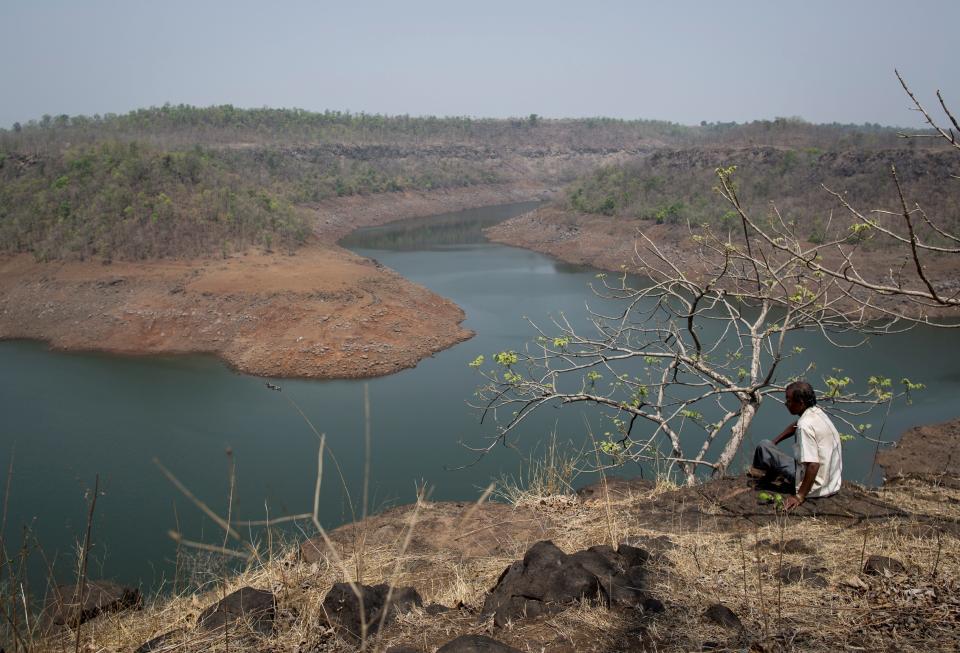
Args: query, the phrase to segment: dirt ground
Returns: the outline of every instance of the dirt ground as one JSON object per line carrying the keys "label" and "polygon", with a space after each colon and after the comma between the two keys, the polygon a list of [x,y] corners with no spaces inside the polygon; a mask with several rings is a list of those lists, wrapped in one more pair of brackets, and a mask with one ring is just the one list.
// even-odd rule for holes
{"label": "dirt ground", "polygon": [[415,365],[420,359],[472,336],[459,326],[465,315],[456,305],[382,267],[340,249],[313,245],[292,255],[252,252],[222,260],[166,261],[147,264],[83,262],[40,264],[25,255],[0,260],[0,338],[31,338],[47,340],[54,349],[97,350],[128,354],[212,352],[243,372],[272,377],[358,377],[384,374]]}
{"label": "dirt ground", "polygon": [[541,187],[492,186],[431,192],[393,193],[381,196],[340,198],[316,206],[315,239],[292,254],[254,250],[224,258],[152,261],[140,263],[87,261],[38,263],[29,255],[0,256],[0,339],[28,338],[49,341],[51,348],[137,354],[204,352],[216,354],[240,371],[268,377],[352,378],[384,375],[416,365],[418,361],[473,336],[460,326],[465,314],[455,304],[381,266],[336,246],[336,240],[354,229],[399,219],[504,202],[536,199]]}
{"label": "dirt ground", "polygon": [[878,453],[877,461],[884,469],[887,482],[899,482],[914,478],[923,479],[935,484],[956,484],[957,468],[960,463],[960,420],[953,420],[945,423],[919,426],[907,430],[895,446]]}
{"label": "dirt ground", "polygon": [[[287,651],[301,653],[349,652],[363,649],[326,626],[323,600],[333,583],[349,580],[415,588],[427,607],[416,607],[391,619],[364,650],[431,652],[460,635],[486,635],[526,653],[611,653],[623,651],[814,651],[859,650],[954,651],[960,634],[960,500],[957,489],[914,478],[876,489],[846,485],[837,496],[787,515],[772,504],[761,504],[754,480],[739,477],[719,479],[694,488],[610,478],[572,495],[524,495],[511,504],[430,502],[398,507],[305,541],[281,554],[271,555],[213,591],[158,598],[139,610],[104,615],[86,624],[81,634],[84,650],[127,651],[162,633],[176,632],[169,651]],[[609,607],[599,600],[582,600],[546,616],[520,618],[501,627],[482,612],[485,598],[506,569],[535,542],[550,539],[567,554],[601,544],[630,543],[648,552],[643,588],[661,607]],[[274,631],[254,639],[206,632],[196,625],[202,612],[224,595],[243,586],[272,590],[278,603]],[[37,642],[37,651],[57,651],[74,642],[75,632],[64,628]],[[735,616],[735,624],[715,622],[708,614],[719,602]],[[957,451],[960,443],[948,440],[950,451]]]}

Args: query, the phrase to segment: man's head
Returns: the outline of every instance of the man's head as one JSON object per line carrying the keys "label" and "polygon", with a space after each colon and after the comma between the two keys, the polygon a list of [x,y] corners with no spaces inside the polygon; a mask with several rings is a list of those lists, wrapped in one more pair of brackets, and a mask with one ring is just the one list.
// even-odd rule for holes
{"label": "man's head", "polygon": [[800,415],[809,407],[816,405],[816,399],[814,391],[811,385],[805,381],[796,381],[787,386],[785,392],[785,405],[789,412],[794,415]]}

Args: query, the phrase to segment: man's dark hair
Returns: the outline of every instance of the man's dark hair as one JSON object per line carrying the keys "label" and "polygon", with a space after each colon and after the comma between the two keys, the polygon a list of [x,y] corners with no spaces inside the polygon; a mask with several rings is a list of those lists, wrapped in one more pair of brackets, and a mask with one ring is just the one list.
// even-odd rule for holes
{"label": "man's dark hair", "polygon": [[814,390],[810,383],[801,380],[790,383],[786,388],[786,393],[792,393],[793,397],[803,403],[805,407],[815,406],[817,402]]}

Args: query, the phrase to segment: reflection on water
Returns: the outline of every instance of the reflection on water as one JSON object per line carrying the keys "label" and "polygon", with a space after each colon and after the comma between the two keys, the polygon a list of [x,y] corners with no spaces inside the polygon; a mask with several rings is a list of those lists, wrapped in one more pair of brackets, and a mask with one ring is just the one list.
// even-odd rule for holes
{"label": "reflection on water", "polygon": [[594,269],[588,266],[584,265],[569,263],[557,260],[553,264],[554,270],[558,273],[576,274],[581,273],[590,273],[594,271]]}
{"label": "reflection on water", "polygon": [[405,220],[377,227],[358,230],[340,240],[339,245],[351,249],[375,249],[401,251],[429,251],[440,247],[462,246],[486,242],[482,230],[508,219],[529,211],[539,206],[540,202],[528,202],[466,210],[461,212]]}

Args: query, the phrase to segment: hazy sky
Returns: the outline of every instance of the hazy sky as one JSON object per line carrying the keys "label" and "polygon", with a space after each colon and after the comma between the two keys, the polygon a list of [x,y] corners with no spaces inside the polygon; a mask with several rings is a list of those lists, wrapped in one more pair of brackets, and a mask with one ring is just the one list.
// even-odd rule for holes
{"label": "hazy sky", "polygon": [[224,104],[421,115],[519,116],[535,113],[551,117],[605,116],[662,119],[685,123],[799,116],[815,122],[875,122],[898,125],[919,124],[892,72],[898,67],[923,100],[933,104],[937,87],[960,109],[957,27],[960,22],[960,0],[897,2],[870,0],[647,2],[476,0],[365,2],[151,0],[0,0],[0,127],[50,114],[116,113],[167,102],[199,105]]}

